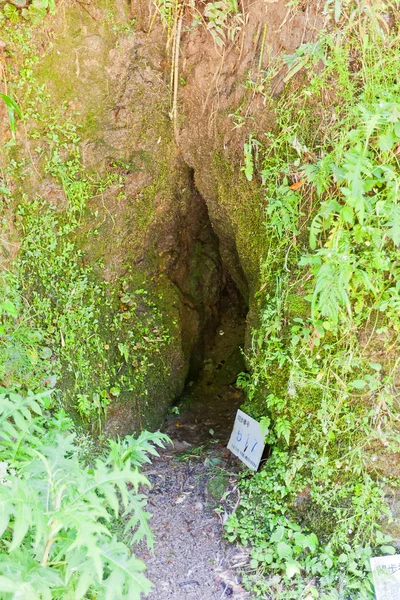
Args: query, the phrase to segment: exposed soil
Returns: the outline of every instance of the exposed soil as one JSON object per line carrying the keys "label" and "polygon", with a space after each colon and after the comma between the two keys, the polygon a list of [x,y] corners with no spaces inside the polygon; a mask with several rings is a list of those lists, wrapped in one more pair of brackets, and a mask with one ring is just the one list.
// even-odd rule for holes
{"label": "exposed soil", "polygon": [[245,309],[236,291],[228,281],[226,292],[221,299],[219,324],[206,345],[204,362],[197,381],[189,381],[182,399],[176,408],[176,413],[167,419],[164,428],[173,441],[174,447],[167,447],[145,472],[153,485],[148,497],[148,508],[152,515],[151,526],[155,534],[154,555],[142,547],[140,554],[147,566],[147,576],[156,586],[148,597],[152,600],[159,598],[209,600],[230,597],[244,599],[251,597],[241,586],[239,567],[244,564],[247,552],[228,543],[223,538],[223,523],[235,507],[238,500],[236,481],[241,465],[226,448],[236,412],[243,399],[241,391],[235,386],[237,375],[244,367],[241,345],[244,339]]}
{"label": "exposed soil", "polygon": [[237,499],[234,459],[228,456],[222,445],[216,444],[201,451],[179,453],[172,451],[165,451],[146,473],[153,486],[149,494],[148,510],[152,515],[151,526],[155,534],[155,546],[153,554],[143,548],[139,554],[147,565],[147,576],[153,583],[155,587],[148,597],[152,600],[163,598],[178,600],[188,599],[199,600],[211,600],[230,597],[243,599],[250,598],[240,585],[239,567],[247,556],[245,552],[228,543],[222,538],[223,530],[222,522],[232,508],[219,508],[222,495],[225,491],[232,503]]}

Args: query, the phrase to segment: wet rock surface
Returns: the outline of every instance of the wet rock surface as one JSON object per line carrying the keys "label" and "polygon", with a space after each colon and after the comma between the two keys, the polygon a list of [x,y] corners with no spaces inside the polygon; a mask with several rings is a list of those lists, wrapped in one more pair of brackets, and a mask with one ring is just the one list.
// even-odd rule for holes
{"label": "wet rock surface", "polygon": [[200,371],[194,379],[188,381],[180,401],[173,410],[175,416],[166,421],[165,430],[174,441],[187,442],[194,446],[214,439],[227,444],[237,410],[243,401],[243,393],[236,385],[237,375],[246,369],[243,351],[247,308],[236,287],[229,279],[218,306],[218,321],[205,339],[204,357]]}

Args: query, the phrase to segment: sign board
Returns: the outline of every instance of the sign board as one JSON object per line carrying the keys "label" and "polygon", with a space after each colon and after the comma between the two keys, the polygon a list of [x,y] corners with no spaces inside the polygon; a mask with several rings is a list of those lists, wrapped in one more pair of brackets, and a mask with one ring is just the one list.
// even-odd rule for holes
{"label": "sign board", "polygon": [[265,446],[264,437],[264,433],[259,423],[242,411],[238,410],[229,442],[227,446],[229,450],[251,469],[257,471]]}
{"label": "sign board", "polygon": [[370,559],[372,573],[375,590],[376,600],[400,600],[400,555],[394,555],[390,556],[374,557]]}

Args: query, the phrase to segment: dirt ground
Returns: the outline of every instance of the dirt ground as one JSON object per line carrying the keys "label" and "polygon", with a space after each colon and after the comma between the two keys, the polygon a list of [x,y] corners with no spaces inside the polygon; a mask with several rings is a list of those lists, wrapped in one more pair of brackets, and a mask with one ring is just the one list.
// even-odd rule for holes
{"label": "dirt ground", "polygon": [[155,586],[148,599],[213,600],[231,597],[243,600],[251,597],[241,586],[240,567],[246,563],[247,551],[223,540],[223,524],[238,503],[237,476],[242,469],[241,464],[226,448],[237,409],[243,400],[242,393],[235,385],[237,375],[244,367],[241,345],[244,338],[245,319],[239,303],[232,303],[232,295],[221,308],[221,321],[206,351],[202,371],[197,381],[189,383],[182,399],[163,427],[173,441],[144,472],[151,482],[152,488],[148,495],[148,509],[152,516],[150,524],[155,534],[154,554],[142,547],[138,554],[147,564],[147,576]]}
{"label": "dirt ground", "polygon": [[[153,583],[155,587],[148,597],[152,600],[161,598],[179,600],[213,600],[230,597],[244,600],[251,597],[241,588],[239,567],[244,564],[247,555],[245,551],[228,543],[222,538],[223,530],[222,524],[237,497],[234,471],[237,467],[221,445],[213,445],[201,451],[180,453],[165,451],[146,473],[153,485],[149,498],[148,510],[152,513],[151,526],[155,534],[154,554],[142,549],[140,555],[147,565],[147,576]],[[228,496],[229,506],[224,502],[222,508],[218,498],[225,492]]]}

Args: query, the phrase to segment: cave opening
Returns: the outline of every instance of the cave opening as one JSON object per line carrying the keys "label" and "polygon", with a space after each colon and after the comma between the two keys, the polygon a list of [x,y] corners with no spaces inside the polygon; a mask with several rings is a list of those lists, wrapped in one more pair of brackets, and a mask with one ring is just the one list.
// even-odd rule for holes
{"label": "cave opening", "polygon": [[[247,299],[240,290],[231,273],[221,257],[220,240],[212,226],[206,203],[193,183],[189,227],[186,221],[180,248],[185,248],[185,258],[177,262],[185,262],[187,271],[184,285],[180,284],[181,291],[187,298],[189,286],[191,294],[185,305],[187,327],[184,336],[189,336],[185,343],[192,343],[186,381],[183,391],[172,408],[172,417],[168,421],[168,431],[173,438],[193,444],[200,444],[211,439],[217,439],[224,443],[228,440],[237,410],[243,401],[243,392],[236,384],[238,375],[246,370],[244,351],[246,320],[248,309]],[[197,317],[197,328],[192,327]],[[191,244],[186,243],[189,235]],[[237,269],[242,269],[237,262]]]}

